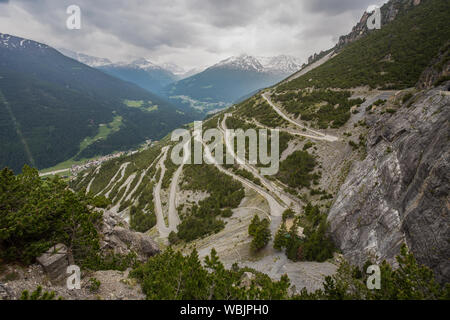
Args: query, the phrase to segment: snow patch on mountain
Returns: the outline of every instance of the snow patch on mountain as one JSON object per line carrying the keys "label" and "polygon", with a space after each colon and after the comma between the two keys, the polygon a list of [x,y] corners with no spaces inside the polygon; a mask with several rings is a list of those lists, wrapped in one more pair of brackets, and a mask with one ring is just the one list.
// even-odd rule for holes
{"label": "snow patch on mountain", "polygon": [[92,56],[82,53],[72,51],[67,49],[61,48],[57,50],[64,55],[80,62],[94,68],[102,66],[109,64],[111,64],[111,61],[105,58],[103,58]]}
{"label": "snow patch on mountain", "polygon": [[224,68],[242,70],[249,71],[264,72],[264,68],[262,64],[258,60],[258,59],[252,56],[246,55],[241,55],[239,56],[233,56],[221,61],[213,66],[212,68]]}
{"label": "snow patch on mountain", "polygon": [[147,71],[156,70],[164,70],[163,68],[154,63],[148,59],[144,58],[140,58],[130,62],[121,62],[115,63],[110,65],[110,67],[118,67],[134,69],[138,69]]}
{"label": "snow patch on mountain", "polygon": [[256,57],[261,63],[267,72],[291,74],[301,69],[302,65],[301,61],[293,56],[283,55],[280,55],[272,57]]}
{"label": "snow patch on mountain", "polygon": [[287,74],[291,74],[301,69],[301,62],[297,58],[290,56],[286,55],[282,55],[271,57],[264,57],[260,56],[256,57],[248,55],[242,55],[238,56],[234,56],[221,61],[215,65],[210,68],[225,68],[239,70],[260,72],[264,73]]}
{"label": "snow patch on mountain", "polygon": [[183,68],[174,63],[164,63],[160,65],[162,68],[171,72],[175,75],[177,76],[181,76],[185,74],[186,72],[187,71]]}
{"label": "snow patch on mountain", "polygon": [[30,40],[25,39],[23,38],[17,37],[7,34],[0,33],[0,47],[9,48],[31,48],[48,49],[49,47],[47,45]]}

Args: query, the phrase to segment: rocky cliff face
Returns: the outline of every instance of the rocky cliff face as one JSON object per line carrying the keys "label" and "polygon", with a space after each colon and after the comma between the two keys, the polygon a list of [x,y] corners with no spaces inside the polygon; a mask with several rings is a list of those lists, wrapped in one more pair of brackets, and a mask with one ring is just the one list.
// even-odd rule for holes
{"label": "rocky cliff face", "polygon": [[450,42],[448,42],[440,51],[438,55],[431,61],[430,65],[422,74],[416,86],[419,89],[423,89],[430,88],[439,82],[448,80],[450,77]]}
{"label": "rocky cliff face", "polygon": [[331,209],[328,218],[334,240],[347,259],[356,264],[361,265],[369,258],[378,262],[385,260],[395,264],[394,258],[399,252],[401,244],[405,242],[415,255],[419,262],[432,268],[440,281],[450,281],[450,234],[449,199],[450,153],[449,132],[450,104],[449,81],[442,86],[417,94],[393,115],[387,113],[379,118],[372,117],[372,127],[367,138],[367,157],[362,161],[354,164]]}

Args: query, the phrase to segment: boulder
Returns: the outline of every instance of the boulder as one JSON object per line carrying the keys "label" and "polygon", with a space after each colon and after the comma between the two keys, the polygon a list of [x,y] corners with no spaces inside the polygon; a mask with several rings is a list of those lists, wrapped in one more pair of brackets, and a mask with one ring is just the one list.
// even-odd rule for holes
{"label": "boulder", "polygon": [[57,244],[51,248],[44,254],[37,258],[38,263],[42,266],[44,270],[49,276],[51,280],[56,281],[61,280],[66,278],[67,267],[73,263],[73,257],[68,251],[67,247],[63,244]]}
{"label": "boulder", "polygon": [[140,256],[141,260],[145,260],[154,255],[160,252],[157,244],[152,238],[142,233],[137,232],[121,227],[114,227],[111,238],[122,248],[124,247],[123,244],[125,244],[126,248],[130,249],[136,252]]}
{"label": "boulder", "polygon": [[104,218],[104,222],[102,230],[103,238],[101,245],[102,250],[106,252],[108,251],[112,251],[117,254],[126,255],[134,251],[138,256],[138,261],[145,261],[150,257],[160,252],[158,245],[151,237],[145,234],[131,230],[125,221],[110,211],[105,211],[103,216]]}
{"label": "boulder", "polygon": [[253,273],[249,272],[244,272],[240,280],[240,286],[238,287],[249,289],[256,278],[256,277]]}

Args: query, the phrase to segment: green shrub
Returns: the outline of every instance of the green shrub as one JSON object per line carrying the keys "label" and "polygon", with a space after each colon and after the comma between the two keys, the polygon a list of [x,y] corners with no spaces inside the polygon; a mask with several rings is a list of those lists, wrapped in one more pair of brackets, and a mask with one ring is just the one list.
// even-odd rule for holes
{"label": "green shrub", "polygon": [[91,293],[95,293],[98,292],[101,285],[101,283],[98,279],[94,278],[90,278],[89,281],[88,286],[89,290]]}
{"label": "green shrub", "polygon": [[45,291],[45,292],[42,291],[42,287],[38,286],[36,290],[29,294],[28,290],[24,290],[21,295],[20,300],[54,300],[56,295],[54,291],[50,292]]}
{"label": "green shrub", "polygon": [[300,150],[295,152],[288,156],[285,160],[280,163],[279,173],[275,176],[282,182],[293,188],[302,187],[310,187],[311,181],[318,178],[317,174],[313,174],[314,169],[317,163],[314,156],[310,155],[307,151],[302,151]]}
{"label": "green shrub", "polygon": [[216,217],[230,215],[230,210],[237,207],[245,196],[245,193],[242,184],[229,176],[221,172],[214,165],[186,165],[184,171],[184,178],[182,184],[182,188],[196,191],[204,191],[209,192],[210,196],[187,210],[185,217],[178,227],[178,238],[187,242],[219,232],[225,227],[225,223]]}
{"label": "green shrub", "polygon": [[12,171],[5,168],[0,173],[0,247],[4,249],[0,251],[0,258],[10,261],[19,261],[26,264],[32,263],[36,257],[40,255],[57,243],[64,243],[73,254],[76,260],[82,261],[97,254],[99,247],[99,236],[97,229],[102,220],[102,213],[88,209],[91,200],[82,193],[74,193],[68,189],[66,183],[57,177],[45,180],[40,179],[37,170],[25,166],[21,174],[15,176]]}
{"label": "green shrub", "polygon": [[140,209],[135,206],[132,206],[130,210],[130,228],[133,230],[140,232],[146,232],[152,228],[156,225],[156,215],[153,213],[149,212],[147,213]]}
{"label": "green shrub", "polygon": [[294,299],[321,300],[450,300],[450,284],[440,285],[436,282],[434,274],[428,267],[418,264],[413,255],[409,252],[404,244],[400,253],[396,258],[399,268],[393,268],[385,261],[380,264],[381,278],[381,290],[371,290],[367,288],[367,281],[369,276],[366,272],[368,266],[372,264],[369,260],[362,269],[362,270],[355,266],[351,266],[345,261],[341,263],[335,275],[326,277],[323,286],[324,288],[311,293],[304,290],[298,295],[294,296]]}
{"label": "green shrub", "polygon": [[171,245],[177,244],[179,241],[179,239],[176,232],[172,231],[169,233],[168,240]]}
{"label": "green shrub", "polygon": [[[235,265],[229,270],[225,268],[218,258],[215,250],[211,250],[211,255],[206,257],[202,265],[195,250],[189,256],[184,256],[179,252],[174,252],[170,247],[162,253],[151,258],[144,264],[133,270],[130,275],[138,280],[148,300],[154,300],[276,300],[288,298],[289,279],[285,276],[281,277],[280,281],[273,281],[268,276],[247,268],[242,270]],[[244,272],[254,273],[255,277],[249,288],[240,284]]]}
{"label": "green shrub", "polygon": [[286,255],[290,260],[297,261],[315,261],[322,262],[332,257],[334,251],[334,247],[333,243],[327,234],[328,225],[326,221],[326,215],[321,213],[318,206],[312,206],[309,202],[304,208],[304,214],[303,233],[304,237],[300,237],[297,231],[300,226],[299,219],[295,220],[293,225],[289,231],[287,230],[284,221],[282,224],[276,235],[273,247],[279,250],[286,249]]}

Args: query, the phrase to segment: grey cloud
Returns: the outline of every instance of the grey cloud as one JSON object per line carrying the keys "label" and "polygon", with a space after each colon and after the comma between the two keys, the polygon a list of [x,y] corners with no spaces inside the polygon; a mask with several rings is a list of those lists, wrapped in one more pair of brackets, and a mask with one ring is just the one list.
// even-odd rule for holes
{"label": "grey cloud", "polygon": [[188,8],[191,9],[208,22],[215,26],[225,28],[236,27],[248,25],[257,20],[260,15],[275,5],[277,3],[273,1],[249,0],[244,1],[240,0],[216,1],[193,0],[189,1]]}
{"label": "grey cloud", "polygon": [[[49,44],[116,60],[142,56],[183,64],[187,67],[212,63],[224,58],[244,52],[261,55],[276,54],[292,54],[305,59],[309,54],[333,46],[333,38],[350,31],[352,25],[357,22],[368,5],[383,1],[381,0],[228,0],[95,0],[16,0],[8,2],[10,7],[18,6],[33,17],[34,27],[28,27],[19,20],[24,17],[11,17],[6,26],[11,33],[16,29],[27,36]],[[77,31],[69,30],[65,27],[66,7],[74,3],[80,6],[82,13],[82,29]],[[16,14],[21,14],[19,9]]]}
{"label": "grey cloud", "polygon": [[303,0],[305,10],[315,13],[323,13],[329,15],[334,15],[341,14],[348,11],[360,10],[365,10],[370,5],[379,4],[388,1],[376,0],[360,0],[356,1],[352,0]]}

